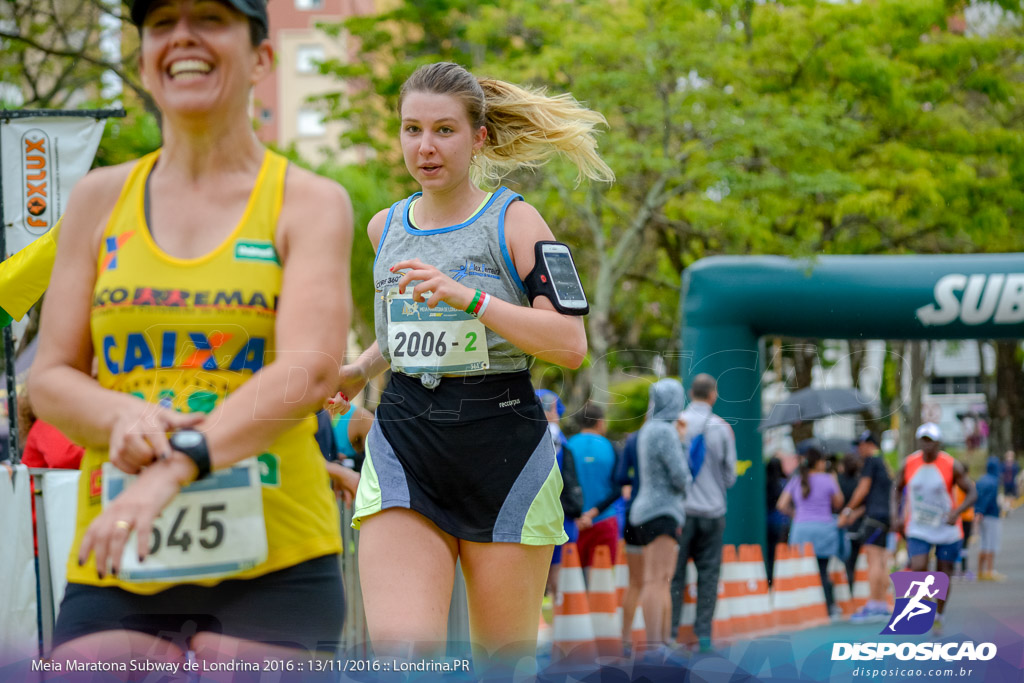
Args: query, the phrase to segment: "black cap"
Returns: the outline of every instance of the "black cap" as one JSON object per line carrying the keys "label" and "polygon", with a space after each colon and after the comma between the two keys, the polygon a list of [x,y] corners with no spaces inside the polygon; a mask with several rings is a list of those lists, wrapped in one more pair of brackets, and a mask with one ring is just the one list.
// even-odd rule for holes
{"label": "black cap", "polygon": [[853,443],[855,445],[859,445],[866,442],[874,444],[876,446],[880,445],[877,439],[874,435],[870,430],[866,430],[861,433]]}
{"label": "black cap", "polygon": [[[265,30],[269,31],[269,20],[266,7],[266,0],[216,0],[235,9],[250,18],[255,20],[262,25]],[[149,9],[155,0],[134,0],[131,4],[131,20],[136,26],[141,27]]]}

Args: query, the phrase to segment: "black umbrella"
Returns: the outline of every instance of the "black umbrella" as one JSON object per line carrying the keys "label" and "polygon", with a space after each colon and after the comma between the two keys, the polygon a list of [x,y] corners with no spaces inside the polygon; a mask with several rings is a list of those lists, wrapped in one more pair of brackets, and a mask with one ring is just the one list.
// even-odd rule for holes
{"label": "black umbrella", "polygon": [[876,402],[857,389],[843,388],[823,389],[807,388],[795,392],[773,406],[769,413],[760,423],[759,432],[775,427],[820,419],[841,414],[852,414],[876,410]]}
{"label": "black umbrella", "polygon": [[820,440],[826,455],[838,454],[843,455],[856,451],[856,447],[853,442],[853,439],[837,437],[825,437]]}

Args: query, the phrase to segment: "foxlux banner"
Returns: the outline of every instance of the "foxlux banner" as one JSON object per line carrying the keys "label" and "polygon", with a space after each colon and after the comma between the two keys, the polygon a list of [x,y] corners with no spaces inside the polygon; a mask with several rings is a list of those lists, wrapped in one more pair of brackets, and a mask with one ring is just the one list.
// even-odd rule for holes
{"label": "foxlux banner", "polygon": [[31,117],[0,120],[0,147],[2,151],[3,221],[6,232],[6,254],[0,255],[4,258],[19,251],[52,228],[63,213],[73,186],[90,169],[104,129],[104,121],[92,118],[70,117]]}

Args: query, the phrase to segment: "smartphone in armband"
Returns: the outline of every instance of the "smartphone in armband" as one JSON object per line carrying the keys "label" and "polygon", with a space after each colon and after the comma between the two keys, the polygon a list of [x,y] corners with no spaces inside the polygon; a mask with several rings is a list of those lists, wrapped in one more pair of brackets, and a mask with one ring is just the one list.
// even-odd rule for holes
{"label": "smartphone in armband", "polygon": [[541,295],[547,296],[554,306],[560,313],[572,315],[584,315],[589,312],[589,305],[569,248],[563,243],[551,241],[540,241],[535,244],[535,267],[527,277],[525,283],[530,301]]}

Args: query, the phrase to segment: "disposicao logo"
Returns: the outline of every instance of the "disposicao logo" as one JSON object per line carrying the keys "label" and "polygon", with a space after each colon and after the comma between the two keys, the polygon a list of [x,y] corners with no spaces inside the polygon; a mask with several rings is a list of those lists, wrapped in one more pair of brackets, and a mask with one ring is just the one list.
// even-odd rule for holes
{"label": "disposicao logo", "polygon": [[949,578],[944,572],[894,572],[890,576],[897,597],[892,615],[882,634],[918,635],[926,633],[933,625],[937,612],[937,600],[946,598],[949,586]]}
{"label": "disposicao logo", "polygon": [[[943,572],[894,572],[890,576],[897,597],[892,615],[880,635],[922,635],[930,630],[937,616],[937,600],[946,598],[949,586],[949,577]],[[887,642],[833,643],[831,660],[880,660],[888,656],[895,656],[898,660],[988,661],[997,655],[997,645],[988,642],[976,644],[972,641],[962,642]]]}

